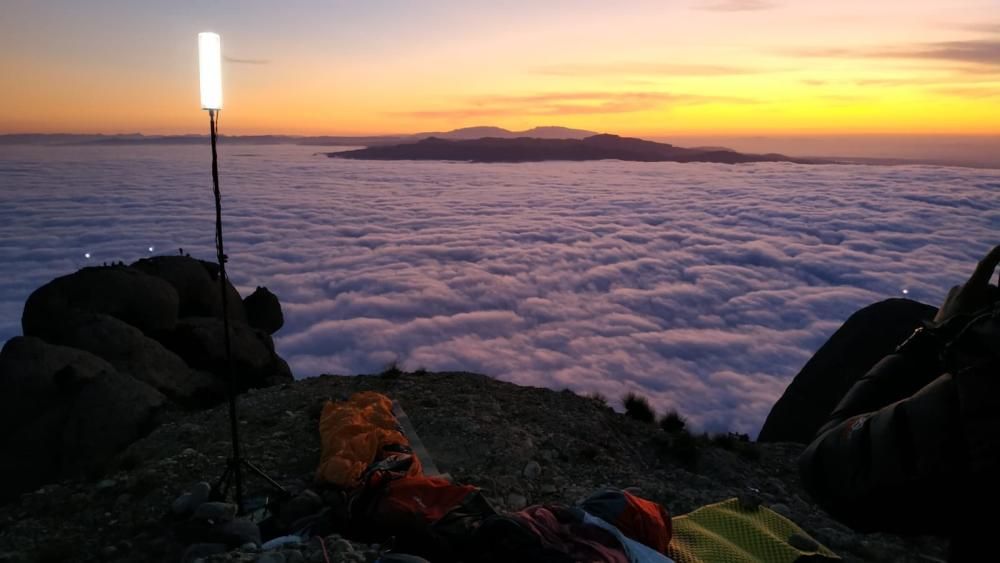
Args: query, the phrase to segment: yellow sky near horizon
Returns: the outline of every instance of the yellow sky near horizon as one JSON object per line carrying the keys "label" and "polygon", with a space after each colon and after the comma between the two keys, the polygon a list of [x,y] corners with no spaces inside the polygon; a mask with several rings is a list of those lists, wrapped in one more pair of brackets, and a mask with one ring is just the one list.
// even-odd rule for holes
{"label": "yellow sky near horizon", "polygon": [[301,0],[279,3],[262,0],[200,2],[50,1],[6,0],[0,30],[0,132],[201,133],[207,120],[197,101],[197,31],[220,32],[225,56],[223,130],[229,134],[381,134],[442,130],[485,124],[515,129],[554,125],[651,137],[679,134],[936,134],[1000,134],[1000,0],[820,1],[719,0],[602,2],[585,0],[487,2],[374,0],[363,2]]}

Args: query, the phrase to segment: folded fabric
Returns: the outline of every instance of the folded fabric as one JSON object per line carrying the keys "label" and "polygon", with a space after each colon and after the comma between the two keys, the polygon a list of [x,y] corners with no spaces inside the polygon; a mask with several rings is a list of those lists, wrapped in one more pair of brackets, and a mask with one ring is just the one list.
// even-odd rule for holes
{"label": "folded fabric", "polygon": [[583,521],[585,524],[597,526],[609,531],[621,542],[630,563],[675,563],[671,559],[651,548],[641,543],[626,536],[617,528],[598,517],[584,511]]}
{"label": "folded fabric", "polygon": [[755,562],[782,563],[836,561],[841,560],[836,554],[812,538],[794,523],[766,507],[744,508],[737,498],[721,502],[705,506],[685,515],[673,518],[673,538],[666,554],[678,563],[740,563]]}

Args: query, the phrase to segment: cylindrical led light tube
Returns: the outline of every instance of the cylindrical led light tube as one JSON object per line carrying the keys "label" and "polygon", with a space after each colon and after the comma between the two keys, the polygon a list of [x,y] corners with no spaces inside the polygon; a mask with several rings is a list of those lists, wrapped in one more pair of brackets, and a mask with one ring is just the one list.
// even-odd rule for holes
{"label": "cylindrical led light tube", "polygon": [[221,39],[217,33],[203,32],[198,34],[199,46],[201,104],[202,109],[218,110],[222,108],[221,46]]}

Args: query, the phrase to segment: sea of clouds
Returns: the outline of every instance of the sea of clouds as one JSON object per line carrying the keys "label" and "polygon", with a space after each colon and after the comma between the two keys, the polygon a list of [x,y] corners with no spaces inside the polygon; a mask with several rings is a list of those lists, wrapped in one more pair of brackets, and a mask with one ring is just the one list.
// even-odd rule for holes
{"label": "sea of clouds", "polygon": [[[601,393],[615,401],[628,390],[646,395],[660,411],[675,407],[699,429],[740,431],[755,435],[776,398],[809,357],[854,310],[879,299],[907,296],[936,305],[1000,237],[1000,171],[923,166],[894,167],[772,164],[736,165],[606,162],[507,164],[352,161],[326,158],[307,146],[240,146],[223,148],[221,175],[230,276],[244,294],[264,284],[281,297],[286,321],[275,342],[297,375],[376,373],[395,360],[407,369],[468,370],[523,384]],[[22,305],[33,288],[85,265],[184,251],[211,260],[214,216],[207,147],[5,147],[0,157],[0,339],[19,334]]]}

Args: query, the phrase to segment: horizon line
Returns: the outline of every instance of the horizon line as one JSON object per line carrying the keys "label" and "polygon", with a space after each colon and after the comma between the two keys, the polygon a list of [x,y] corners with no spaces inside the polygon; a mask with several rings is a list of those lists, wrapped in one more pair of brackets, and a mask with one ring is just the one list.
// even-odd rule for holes
{"label": "horizon line", "polygon": [[[932,132],[865,131],[851,132],[793,131],[777,130],[764,132],[674,132],[633,134],[593,131],[594,134],[609,134],[621,136],[642,138],[651,137],[664,138],[673,136],[684,137],[795,137],[800,136],[823,137],[892,136],[909,137],[1000,137],[1000,132],[952,132],[948,131]],[[509,132],[520,132],[497,126],[465,126],[449,130],[387,133],[281,133],[277,132],[253,133],[219,134],[220,137],[277,137],[300,138],[333,137],[402,137],[436,133],[447,133],[464,129],[484,127],[503,129]],[[146,133],[138,131],[107,133],[109,132],[81,132],[59,131],[50,132],[30,131],[8,132],[0,131],[0,137],[15,136],[43,136],[47,135],[124,137],[129,136],[156,137],[209,137],[207,133],[193,132],[171,133]],[[522,131],[529,131],[533,129],[552,127],[584,131],[590,130],[559,126],[536,126]]]}

